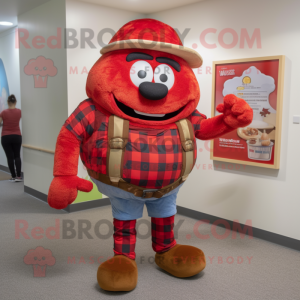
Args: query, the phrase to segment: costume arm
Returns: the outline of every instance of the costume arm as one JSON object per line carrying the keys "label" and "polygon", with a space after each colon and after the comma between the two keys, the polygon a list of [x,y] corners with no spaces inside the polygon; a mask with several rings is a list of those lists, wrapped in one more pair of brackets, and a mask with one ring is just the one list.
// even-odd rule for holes
{"label": "costume arm", "polygon": [[[224,103],[217,105],[217,111],[223,114],[221,114],[212,118],[206,119],[202,117],[198,118],[195,133],[196,138],[203,140],[208,140],[216,138],[224,134],[234,130],[240,127],[244,127],[250,124],[253,118],[253,111],[246,101],[237,97],[232,94],[230,94],[224,97]],[[197,111],[196,115],[201,115]]]}
{"label": "costume arm", "polygon": [[82,179],[77,176],[80,145],[80,141],[69,130],[64,127],[63,126],[57,140],[54,162],[54,178],[50,186],[48,197],[48,204],[52,207],[58,209],[66,208],[70,204],[75,201],[78,191],[89,192],[92,190],[93,186],[92,182]]}
{"label": "costume arm", "polygon": [[223,135],[224,134],[233,130],[235,129],[231,127],[230,127],[224,123],[223,119],[223,115],[218,115],[218,116],[211,118],[202,120],[200,124],[200,130],[195,131],[195,134],[196,138],[203,140],[210,140],[218,137]]}
{"label": "costume arm", "polygon": [[89,126],[92,121],[93,113],[93,109],[88,101],[83,101],[75,110],[71,116],[70,116],[61,130],[57,139],[54,161],[54,178],[50,186],[48,197],[48,203],[52,208],[61,209],[65,208],[70,204],[75,201],[78,191],[89,192],[94,188],[92,182],[82,179],[77,176],[78,170],[78,165],[81,143],[86,137],[86,127]]}
{"label": "costume arm", "polygon": [[78,171],[78,164],[80,149],[80,141],[75,137],[76,136],[63,126],[61,130],[57,139],[55,154],[54,159],[54,169],[53,176],[76,176]]}

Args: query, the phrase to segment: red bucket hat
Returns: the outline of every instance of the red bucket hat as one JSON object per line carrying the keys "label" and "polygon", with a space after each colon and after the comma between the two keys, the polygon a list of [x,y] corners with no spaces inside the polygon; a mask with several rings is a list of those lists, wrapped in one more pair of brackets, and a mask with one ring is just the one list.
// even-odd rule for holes
{"label": "red bucket hat", "polygon": [[201,56],[194,50],[183,46],[183,45],[178,35],[174,29],[165,23],[152,19],[138,19],[129,22],[122,26],[106,46],[101,49],[100,53],[104,54],[112,51],[124,49],[144,49],[161,51],[178,56],[185,60],[190,66],[192,68],[197,68],[201,66],[203,61]]}

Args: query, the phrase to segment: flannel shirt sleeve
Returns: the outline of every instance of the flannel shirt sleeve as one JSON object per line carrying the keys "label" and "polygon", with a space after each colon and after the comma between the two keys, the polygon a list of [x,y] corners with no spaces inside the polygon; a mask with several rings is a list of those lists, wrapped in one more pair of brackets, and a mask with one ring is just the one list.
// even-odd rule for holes
{"label": "flannel shirt sleeve", "polygon": [[195,133],[195,137],[198,138],[200,131],[201,126],[201,122],[208,118],[203,114],[202,114],[197,110],[195,110],[190,116],[190,120],[193,126],[194,131]]}
{"label": "flannel shirt sleeve", "polygon": [[92,102],[93,101],[88,99],[80,103],[79,105],[69,117],[66,121],[64,125],[66,128],[76,136],[78,140],[83,141],[90,137],[93,133],[94,132],[95,120],[95,107]]}

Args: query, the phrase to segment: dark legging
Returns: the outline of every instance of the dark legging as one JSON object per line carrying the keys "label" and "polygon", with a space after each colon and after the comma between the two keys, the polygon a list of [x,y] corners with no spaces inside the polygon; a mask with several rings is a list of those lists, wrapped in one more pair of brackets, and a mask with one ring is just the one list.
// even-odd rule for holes
{"label": "dark legging", "polygon": [[22,142],[22,136],[18,135],[6,135],[1,137],[1,143],[5,152],[7,158],[8,164],[12,177],[12,178],[21,177],[21,162],[20,153]]}

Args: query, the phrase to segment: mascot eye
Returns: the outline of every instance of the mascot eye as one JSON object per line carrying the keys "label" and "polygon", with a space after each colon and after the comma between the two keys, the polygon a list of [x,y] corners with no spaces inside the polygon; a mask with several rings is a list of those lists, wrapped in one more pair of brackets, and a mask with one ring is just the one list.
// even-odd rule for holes
{"label": "mascot eye", "polygon": [[168,90],[170,90],[174,84],[175,78],[173,71],[170,66],[169,66],[165,64],[160,64],[162,65],[157,66],[154,72],[154,79],[155,83],[159,83],[163,84],[167,86]]}
{"label": "mascot eye", "polygon": [[148,62],[144,61],[136,61],[132,66],[130,70],[130,76],[131,80],[135,86],[139,87],[140,84],[144,82],[152,82],[153,78],[153,70],[151,66]]}

